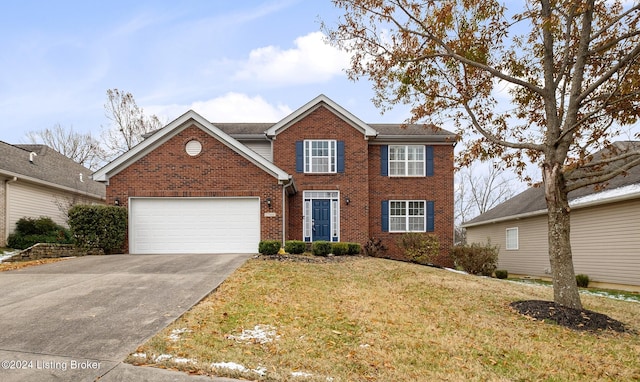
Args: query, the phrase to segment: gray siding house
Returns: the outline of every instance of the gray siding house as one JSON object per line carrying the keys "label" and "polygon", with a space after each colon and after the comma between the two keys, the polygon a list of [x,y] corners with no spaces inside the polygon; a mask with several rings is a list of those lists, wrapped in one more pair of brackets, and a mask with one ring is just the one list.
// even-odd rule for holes
{"label": "gray siding house", "polygon": [[[593,285],[604,284],[621,289],[640,290],[640,166],[636,166],[624,176],[619,176],[609,181],[607,187],[600,191],[590,187],[575,190],[569,194],[571,210],[571,240],[575,273],[588,275]],[[495,243],[500,247],[498,268],[508,270],[510,274],[540,277],[550,277],[550,266],[548,252],[546,205],[543,188],[530,188],[462,225],[467,231],[467,243]]]}
{"label": "gray siding house", "polygon": [[20,218],[25,217],[37,218],[43,216],[49,217],[57,223],[66,226],[66,212],[71,205],[79,203],[104,203],[106,193],[104,184],[91,180],[91,171],[45,145],[13,145],[0,141],[0,246],[5,246],[8,235],[14,231],[15,224]]}

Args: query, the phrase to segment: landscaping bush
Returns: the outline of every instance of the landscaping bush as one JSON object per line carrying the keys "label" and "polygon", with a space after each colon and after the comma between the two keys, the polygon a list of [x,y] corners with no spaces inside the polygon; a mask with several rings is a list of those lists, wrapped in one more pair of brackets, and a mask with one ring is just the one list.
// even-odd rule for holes
{"label": "landscaping bush", "polygon": [[404,256],[412,262],[425,265],[433,263],[433,260],[440,254],[440,247],[438,237],[432,234],[427,234],[416,232],[410,232],[403,235],[398,241],[399,247],[404,250]]}
{"label": "landscaping bush", "polygon": [[471,245],[460,245],[456,246],[452,249],[451,256],[457,266],[469,273],[478,275],[491,276],[497,267],[498,253],[498,246],[492,246],[490,242],[485,245],[476,243],[472,243]]}
{"label": "landscaping bush", "polygon": [[74,242],[71,234],[69,230],[58,224],[48,217],[42,217],[35,219],[26,217],[19,219],[16,223],[16,230],[8,236],[7,241],[8,247],[16,249],[25,249],[38,243],[48,243],[71,244]]}
{"label": "landscaping bush", "polygon": [[347,242],[348,246],[347,254],[352,256],[359,255],[361,252],[362,248],[360,244],[361,243],[348,243]]}
{"label": "landscaping bush", "polygon": [[507,279],[508,277],[508,271],[506,270],[496,270],[495,273],[496,278],[501,279]]}
{"label": "landscaping bush", "polygon": [[290,254],[301,254],[305,252],[306,248],[306,244],[304,241],[294,240],[290,240],[285,242],[285,248],[284,246],[285,252],[286,252]]}
{"label": "landscaping bush", "polygon": [[127,209],[122,207],[102,205],[75,205],[69,211],[69,224],[77,245],[84,248],[98,248],[103,250],[105,254],[115,253],[123,249],[127,232]]}
{"label": "landscaping bush", "polygon": [[259,251],[260,254],[272,256],[270,255],[276,255],[279,251],[281,247],[281,242],[277,240],[264,240],[259,242],[258,253]]}
{"label": "landscaping bush", "polygon": [[363,250],[366,256],[377,257],[386,257],[387,247],[382,244],[382,240],[377,238],[370,238],[364,246]]}
{"label": "landscaping bush", "polygon": [[327,241],[317,241],[312,243],[312,251],[313,255],[318,256],[327,256],[332,250],[332,243]]}
{"label": "landscaping bush", "polygon": [[348,243],[344,242],[338,242],[332,244],[332,253],[337,256],[347,255],[348,251]]}
{"label": "landscaping bush", "polygon": [[587,288],[590,280],[589,281],[589,276],[584,274],[579,274],[577,275],[576,276],[577,287]]}

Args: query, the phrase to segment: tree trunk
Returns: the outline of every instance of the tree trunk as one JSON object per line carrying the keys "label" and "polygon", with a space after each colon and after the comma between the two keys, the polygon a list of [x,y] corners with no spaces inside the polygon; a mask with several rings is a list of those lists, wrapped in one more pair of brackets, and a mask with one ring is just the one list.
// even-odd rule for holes
{"label": "tree trunk", "polygon": [[582,306],[576,281],[572,257],[570,238],[570,210],[568,202],[568,197],[565,187],[566,182],[562,173],[560,164],[544,164],[543,169],[543,176],[546,202],[548,211],[548,232],[549,256],[553,281],[554,300],[557,304],[576,309],[582,309]]}

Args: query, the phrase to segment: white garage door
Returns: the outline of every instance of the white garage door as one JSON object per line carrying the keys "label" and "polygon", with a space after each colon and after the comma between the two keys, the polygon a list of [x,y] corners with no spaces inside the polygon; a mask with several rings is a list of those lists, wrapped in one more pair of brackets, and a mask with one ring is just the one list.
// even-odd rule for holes
{"label": "white garage door", "polygon": [[133,254],[217,253],[257,253],[260,236],[259,198],[131,198],[130,205],[129,251]]}

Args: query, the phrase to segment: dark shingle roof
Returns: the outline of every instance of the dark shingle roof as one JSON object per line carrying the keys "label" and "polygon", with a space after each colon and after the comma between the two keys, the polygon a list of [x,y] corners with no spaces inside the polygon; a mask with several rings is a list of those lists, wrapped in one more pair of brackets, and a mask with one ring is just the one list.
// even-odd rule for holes
{"label": "dark shingle roof", "polygon": [[[91,179],[92,171],[64,156],[46,145],[32,144],[25,144],[13,145],[0,141],[0,172],[10,176],[25,177],[70,189],[86,194],[102,197],[106,196],[105,185]],[[31,152],[36,153],[32,164],[29,159]],[[79,178],[82,173],[82,182]]]}
{"label": "dark shingle roof", "polygon": [[[463,226],[476,225],[480,223],[487,222],[510,217],[546,210],[546,204],[543,186],[538,187],[533,187],[528,189],[488,211],[467,222],[464,222]],[[608,181],[605,188],[596,190],[594,186],[588,186],[570,192],[568,196],[570,201],[585,196],[590,195],[603,190],[610,190],[631,185],[640,184],[640,164],[627,171],[626,175],[620,175]],[[640,142],[620,142],[616,144],[636,144],[640,145]]]}

